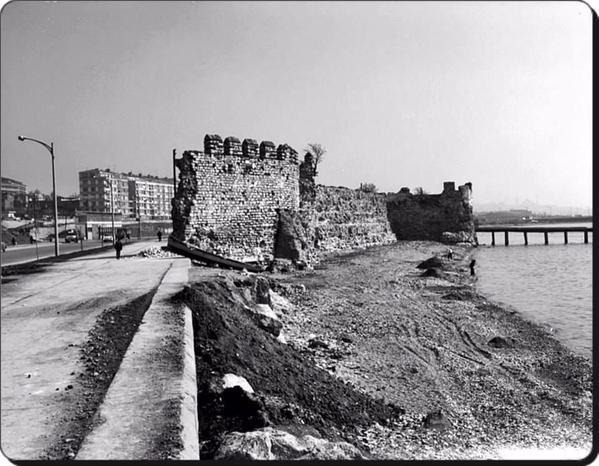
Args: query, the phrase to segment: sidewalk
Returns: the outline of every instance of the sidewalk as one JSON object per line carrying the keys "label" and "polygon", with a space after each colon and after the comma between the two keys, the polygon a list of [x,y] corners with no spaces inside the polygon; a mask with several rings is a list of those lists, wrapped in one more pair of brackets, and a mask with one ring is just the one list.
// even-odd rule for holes
{"label": "sidewalk", "polygon": [[[141,250],[157,245],[154,240],[126,245],[121,260],[116,261],[114,251],[110,249],[60,262],[50,263],[41,274],[34,272],[2,285],[1,328],[1,434],[2,450],[7,457],[14,460],[33,460],[50,458],[49,452],[56,452],[70,443],[79,445],[86,439],[77,437],[65,438],[65,425],[72,426],[75,421],[85,415],[85,405],[96,395],[85,390],[80,378],[88,368],[82,357],[82,349],[89,347],[90,330],[97,328],[97,319],[106,310],[127,304],[137,299],[139,303],[152,298],[151,291],[158,289],[156,296],[161,296],[162,310],[156,310],[153,301],[141,326],[147,334],[156,331],[161,312],[180,312],[164,303],[186,283],[189,260],[184,258],[150,259],[136,256]],[[179,271],[170,277],[167,295],[159,287],[173,266]],[[129,349],[114,379],[122,378],[121,373],[131,355]],[[143,367],[147,373],[151,384],[153,366]],[[172,328],[171,332],[182,332],[182,326]],[[163,381],[173,375],[161,373]],[[185,338],[171,333],[170,339]],[[131,348],[138,338],[137,332],[131,342]],[[130,387],[131,390],[143,390],[143,387]],[[160,347],[144,349],[160,351]],[[67,458],[75,457],[76,451]],[[89,377],[99,375],[96,371]]]}

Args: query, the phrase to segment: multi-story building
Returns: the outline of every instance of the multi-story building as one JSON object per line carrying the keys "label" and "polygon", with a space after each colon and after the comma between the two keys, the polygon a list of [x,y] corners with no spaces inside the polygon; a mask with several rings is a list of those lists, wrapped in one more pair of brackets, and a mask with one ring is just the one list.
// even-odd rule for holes
{"label": "multi-story building", "polygon": [[27,200],[26,185],[23,183],[9,178],[1,177],[0,181],[1,189],[1,209],[3,214],[7,214],[10,211],[14,211],[18,216],[22,215],[26,212],[27,204]]}
{"label": "multi-story building", "polygon": [[110,206],[114,206],[114,212],[125,217],[161,219],[171,218],[171,200],[174,195],[173,179],[165,178],[112,172],[109,170],[93,169],[79,172],[80,196],[80,206],[82,211],[100,213],[113,211]]}

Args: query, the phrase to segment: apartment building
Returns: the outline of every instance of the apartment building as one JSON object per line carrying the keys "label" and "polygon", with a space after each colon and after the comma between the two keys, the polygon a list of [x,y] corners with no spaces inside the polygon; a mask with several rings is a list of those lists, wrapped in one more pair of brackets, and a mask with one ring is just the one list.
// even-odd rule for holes
{"label": "apartment building", "polygon": [[126,217],[161,219],[170,219],[171,213],[171,200],[174,195],[173,180],[168,178],[161,178],[148,175],[138,175],[113,172],[107,169],[93,169],[79,172],[80,196],[80,205],[82,211],[99,213],[111,212],[111,206],[114,206],[114,212]]}
{"label": "apartment building", "polygon": [[27,193],[26,195],[27,188],[25,184],[19,181],[9,178],[1,177],[0,181],[1,193],[1,209],[3,214],[7,214],[9,211],[13,211],[19,216],[25,213],[27,206]]}

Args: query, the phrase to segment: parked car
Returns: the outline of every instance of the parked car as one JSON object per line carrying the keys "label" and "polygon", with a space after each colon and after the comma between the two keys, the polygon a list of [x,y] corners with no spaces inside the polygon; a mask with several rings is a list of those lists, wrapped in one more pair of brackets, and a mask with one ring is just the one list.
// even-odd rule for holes
{"label": "parked car", "polygon": [[113,242],[113,237],[110,233],[109,235],[104,235],[102,241],[105,242]]}
{"label": "parked car", "polygon": [[[64,239],[66,243],[74,242],[78,242],[81,237],[78,230],[72,229],[65,229],[67,230],[60,231],[58,235],[59,237],[59,241]],[[54,233],[52,233],[47,236],[48,241],[54,241]]]}
{"label": "parked car", "polygon": [[[79,233],[77,230],[71,229],[66,229],[65,232],[64,239],[65,237],[65,243],[75,242],[76,243],[79,241],[80,237],[79,238]],[[61,234],[59,234],[60,238]]]}

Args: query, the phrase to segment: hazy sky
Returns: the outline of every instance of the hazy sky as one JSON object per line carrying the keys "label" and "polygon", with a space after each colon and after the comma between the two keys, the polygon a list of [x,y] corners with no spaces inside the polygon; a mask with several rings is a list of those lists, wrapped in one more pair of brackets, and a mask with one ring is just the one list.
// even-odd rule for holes
{"label": "hazy sky", "polygon": [[19,134],[55,143],[58,194],[78,193],[78,171],[95,167],[171,176],[171,150],[201,149],[206,132],[290,144],[302,154],[307,142],[321,143],[328,151],[320,170],[319,183],[355,187],[361,182],[373,182],[382,191],[397,192],[402,186],[421,187],[432,193],[441,192],[443,181],[472,182],[475,203],[530,201],[560,205],[592,206],[592,106],[591,55],[592,22],[590,9],[580,2],[263,2],[15,2],[5,5],[1,18],[1,174],[47,192],[51,192],[50,157],[40,145],[16,140]]}

